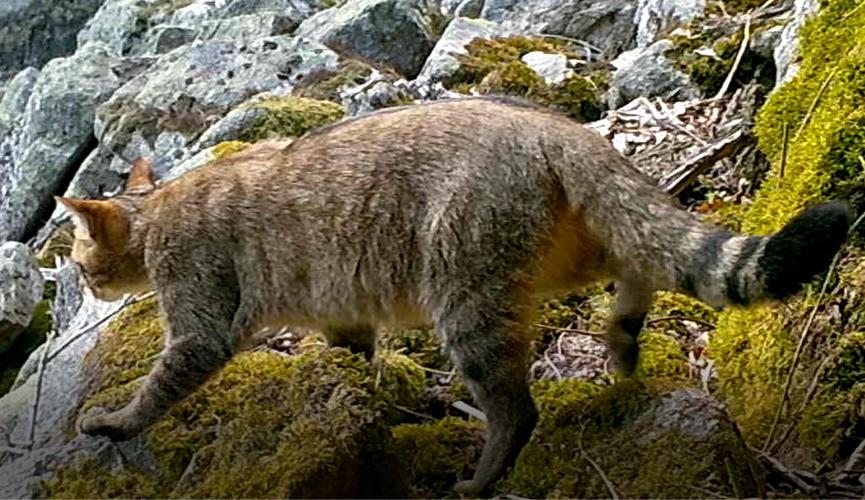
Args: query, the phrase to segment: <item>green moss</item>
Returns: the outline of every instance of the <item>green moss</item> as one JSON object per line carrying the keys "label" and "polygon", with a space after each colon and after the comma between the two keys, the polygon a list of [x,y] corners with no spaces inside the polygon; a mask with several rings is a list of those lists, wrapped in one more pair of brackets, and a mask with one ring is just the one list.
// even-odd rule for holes
{"label": "green moss", "polygon": [[71,255],[72,247],[74,240],[74,235],[71,227],[61,227],[54,231],[40,250],[37,255],[39,266],[45,268],[55,268],[55,257],[67,257]]}
{"label": "green moss", "polygon": [[308,131],[334,122],[342,118],[345,114],[345,109],[340,105],[327,101],[322,101],[293,96],[276,96],[251,102],[243,106],[249,109],[257,109],[265,112],[256,119],[252,126],[241,134],[239,140],[246,142],[256,142],[263,139],[275,137],[296,137],[302,135]]}
{"label": "green moss", "polygon": [[[46,488],[52,492],[80,492],[93,497],[135,496],[155,482],[158,493],[147,496],[215,497],[338,496],[361,492],[371,495],[402,495],[401,475],[389,478],[388,471],[396,462],[388,458],[393,447],[388,425],[399,422],[403,414],[396,406],[416,407],[425,398],[424,371],[408,357],[392,352],[384,352],[379,366],[372,367],[365,359],[344,349],[310,349],[291,358],[268,350],[238,354],[213,378],[178,405],[146,432],[145,443],[159,466],[157,477],[131,469],[107,473],[103,468],[77,467],[67,470]],[[111,410],[126,404],[152,365],[162,345],[162,326],[156,302],[152,299],[130,307],[113,320],[85,361],[93,391],[82,407],[82,411],[98,406]],[[81,489],[89,482],[95,484],[91,490]]]}
{"label": "green moss", "polygon": [[440,370],[445,368],[448,364],[448,359],[444,354],[440,343],[433,329],[420,329],[404,330],[397,332],[384,332],[379,339],[379,344],[382,348],[404,354],[412,359],[422,366]]}
{"label": "green moss", "polygon": [[[673,60],[678,69],[687,74],[693,82],[709,95],[716,93],[721,87],[731,69],[743,37],[743,32],[738,32],[732,35],[713,41],[706,35],[702,34],[695,36],[677,35],[670,38],[674,45],[672,49],[666,53],[666,56]],[[710,47],[715,53],[717,58],[695,52],[702,47]]]}
{"label": "green moss", "polygon": [[11,346],[0,355],[0,395],[5,394],[12,387],[20,369],[27,360],[30,354],[46,341],[47,336],[52,327],[51,304],[49,300],[42,300],[37,305],[32,316],[31,321],[27,328],[19,334]]}
{"label": "green moss", "polygon": [[[82,461],[76,468],[62,469],[55,479],[43,484],[43,493],[46,498],[66,499],[89,498],[153,498],[159,496],[158,482],[139,470],[105,471],[106,467],[93,459]],[[102,471],[97,475],[91,474],[83,475],[79,471],[95,471]]]}
{"label": "green moss", "polygon": [[530,498],[582,498],[610,497],[610,492],[590,459],[602,469],[621,497],[688,498],[701,495],[694,487],[729,496],[753,495],[759,491],[761,478],[751,473],[751,459],[731,431],[720,433],[708,442],[698,442],[674,428],[659,432],[647,440],[637,417],[645,413],[658,395],[666,391],[666,385],[651,381],[641,382],[629,381],[606,387],[574,380],[557,382],[541,381],[532,388],[540,409],[541,418],[531,441],[521,454],[511,475],[498,485],[498,490]]}
{"label": "green moss", "polygon": [[90,376],[91,386],[91,393],[97,395],[104,390],[113,389],[130,383],[146,375],[150,370],[157,356],[163,349],[164,324],[159,314],[159,306],[156,298],[151,298],[131,306],[122,312],[101,333],[97,344],[86,356],[84,360],[85,368]]}
{"label": "green moss", "polygon": [[373,71],[372,67],[364,62],[351,58],[343,58],[340,62],[338,69],[314,72],[306,76],[295,85],[293,95],[319,100],[326,100],[341,103],[339,93],[343,88],[358,85],[364,83]]}
{"label": "green moss", "polygon": [[[801,29],[802,59],[797,76],[772,94],[756,118],[758,144],[773,164],[770,172],[752,204],[742,217],[742,230],[762,235],[776,230],[806,206],[828,197],[843,197],[854,201],[861,212],[865,185],[861,184],[863,165],[860,158],[865,152],[865,109],[861,104],[865,89],[865,11],[854,0],[825,1],[821,11]],[[815,288],[811,287],[786,305],[733,309],[722,314],[711,347],[718,371],[719,388],[745,434],[754,444],[763,444],[776,411],[802,327],[814,303]],[[814,348],[803,353],[779,427],[798,426],[794,438],[819,461],[839,449],[839,434],[850,431],[850,423],[840,418],[853,404],[845,395],[855,376],[865,370],[865,360],[859,364],[860,338],[856,318],[865,307],[858,298],[863,290],[861,279],[842,268],[837,289],[852,291],[843,309],[853,322],[837,326],[828,315],[819,315],[810,331]],[[831,352],[836,352],[836,363],[823,378],[816,370]],[[788,154],[782,177],[780,169],[785,126],[789,132]],[[818,398],[805,401],[810,383],[816,377]],[[850,269],[860,270],[863,259],[854,255],[849,264]],[[850,354],[840,353],[830,347],[840,337],[839,350],[851,349]],[[804,404],[802,421],[795,410]]]}
{"label": "green moss", "polygon": [[215,145],[211,150],[212,155],[213,153],[215,159],[219,159],[233,154],[242,151],[247,148],[250,144],[246,142],[238,141],[226,141]]}
{"label": "green moss", "polygon": [[639,336],[640,356],[635,375],[639,377],[655,377],[668,379],[685,380],[688,375],[688,367],[687,360],[676,340],[668,335],[649,331],[645,331]]}
{"label": "green moss", "polygon": [[562,54],[570,58],[577,57],[564,41],[529,37],[512,36],[493,40],[475,39],[466,46],[467,54],[457,55],[460,66],[456,73],[444,82],[445,86],[459,92],[469,93],[473,90],[483,94],[503,94],[524,97],[545,106],[553,108],[581,121],[598,119],[604,108],[601,96],[607,90],[608,72],[603,70],[574,75],[559,84],[549,85],[533,70],[521,61],[521,57],[529,52],[538,51],[555,54]]}
{"label": "green moss", "polygon": [[408,480],[412,498],[440,498],[449,494],[453,486],[458,480],[470,478],[479,458],[484,442],[484,425],[478,421],[468,421],[454,417],[447,417],[430,424],[404,424],[393,427],[392,432],[401,461],[409,472]]}

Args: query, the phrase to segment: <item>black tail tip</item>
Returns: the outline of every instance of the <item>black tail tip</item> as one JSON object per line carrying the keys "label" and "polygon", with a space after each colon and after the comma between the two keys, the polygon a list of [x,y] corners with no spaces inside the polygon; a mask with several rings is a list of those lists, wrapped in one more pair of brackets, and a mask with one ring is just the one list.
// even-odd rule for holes
{"label": "black tail tip", "polygon": [[774,299],[782,300],[798,292],[803,285],[828,268],[835,255],[846,240],[849,229],[853,221],[853,212],[845,202],[830,201],[808,208],[789,221],[783,229],[770,238],[759,261],[759,266],[763,274],[767,295]]}

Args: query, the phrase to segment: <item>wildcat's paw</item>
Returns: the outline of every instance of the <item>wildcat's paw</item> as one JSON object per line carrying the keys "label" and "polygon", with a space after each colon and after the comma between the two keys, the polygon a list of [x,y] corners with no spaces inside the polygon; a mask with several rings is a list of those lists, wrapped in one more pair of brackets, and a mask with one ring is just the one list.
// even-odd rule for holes
{"label": "wildcat's paw", "polygon": [[479,496],[483,487],[479,485],[473,480],[463,480],[455,484],[453,491],[463,497],[475,498]]}
{"label": "wildcat's paw", "polygon": [[115,412],[110,414],[85,416],[79,421],[78,428],[83,433],[94,436],[105,436],[114,441],[125,441],[134,437],[140,433],[141,429],[128,425],[128,419],[124,419],[122,414]]}

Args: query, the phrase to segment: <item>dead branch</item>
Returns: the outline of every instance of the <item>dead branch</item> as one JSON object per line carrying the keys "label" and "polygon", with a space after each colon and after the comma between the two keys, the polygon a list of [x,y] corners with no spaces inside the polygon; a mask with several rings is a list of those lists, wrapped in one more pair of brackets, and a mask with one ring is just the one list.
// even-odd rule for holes
{"label": "dead branch", "polygon": [[797,138],[808,124],[820,100],[828,87],[836,72],[837,68],[834,68],[827,76],[822,83],[809,108],[794,136],[794,139]]}
{"label": "dead branch", "polygon": [[122,304],[110,313],[84,328],[71,337],[46,358],[48,363],[55,358],[78,339],[112,319],[126,307],[146,300],[154,296],[156,292],[150,292],[140,296],[130,296],[125,299]]}
{"label": "dead branch", "polygon": [[685,163],[665,177],[672,180],[663,183],[663,189],[672,196],[676,196],[689,186],[701,175],[707,172],[717,162],[736,153],[739,149],[749,138],[744,130],[740,130],[715,143],[699,154],[684,162]]}
{"label": "dead branch", "polygon": [[37,422],[45,369],[47,365],[47,357],[52,341],[56,335],[56,331],[52,329],[48,334],[45,343],[45,347],[42,353],[37,369],[37,381],[33,404],[32,405],[27,447],[29,451],[32,451],[35,443],[35,434]]}
{"label": "dead branch", "polygon": [[462,401],[456,401],[451,405],[455,408],[479,420],[486,422],[487,418],[485,414],[481,411]]}

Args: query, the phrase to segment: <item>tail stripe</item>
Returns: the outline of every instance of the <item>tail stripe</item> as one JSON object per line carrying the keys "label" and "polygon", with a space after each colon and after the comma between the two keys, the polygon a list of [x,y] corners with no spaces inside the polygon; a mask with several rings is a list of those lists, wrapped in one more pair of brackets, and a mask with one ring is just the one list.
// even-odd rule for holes
{"label": "tail stripe", "polygon": [[679,286],[681,291],[694,296],[702,295],[707,286],[711,286],[714,284],[704,282],[710,270],[717,266],[723,257],[725,244],[732,238],[734,234],[724,231],[716,231],[705,236],[699,245],[686,272],[679,274]]}
{"label": "tail stripe", "polygon": [[747,304],[752,299],[753,291],[748,289],[750,284],[756,283],[755,276],[749,276],[750,272],[745,272],[747,267],[751,268],[755,274],[757,270],[757,260],[754,255],[763,252],[758,252],[763,246],[765,238],[756,236],[752,236],[745,239],[735,261],[734,265],[726,274],[726,294],[729,301],[734,304],[741,305]]}

